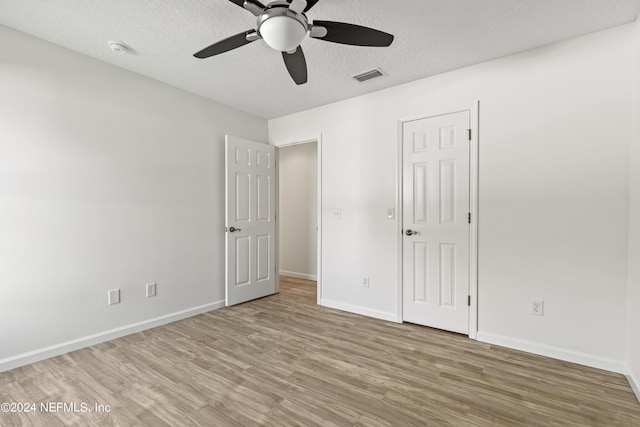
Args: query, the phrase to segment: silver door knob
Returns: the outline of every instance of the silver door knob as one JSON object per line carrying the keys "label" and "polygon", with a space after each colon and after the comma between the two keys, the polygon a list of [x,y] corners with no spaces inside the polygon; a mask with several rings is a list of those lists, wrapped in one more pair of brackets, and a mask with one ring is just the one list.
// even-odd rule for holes
{"label": "silver door knob", "polygon": [[232,226],[229,229],[229,231],[233,233],[234,232],[240,232],[241,230],[240,228],[236,228]]}
{"label": "silver door knob", "polygon": [[405,233],[408,236],[410,236],[418,234],[418,232],[416,231],[410,230],[412,229],[407,229]]}

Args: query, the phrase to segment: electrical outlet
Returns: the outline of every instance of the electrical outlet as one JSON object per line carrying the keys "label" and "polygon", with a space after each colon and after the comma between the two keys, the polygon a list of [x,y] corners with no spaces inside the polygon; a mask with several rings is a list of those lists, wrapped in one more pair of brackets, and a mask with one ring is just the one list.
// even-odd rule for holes
{"label": "electrical outlet", "polygon": [[335,220],[339,220],[342,219],[341,210],[340,208],[335,208],[331,210],[331,218]]}
{"label": "electrical outlet", "polygon": [[157,296],[156,295],[156,290],[157,284],[155,283],[150,283],[146,285],[146,297],[148,298]]}
{"label": "electrical outlet", "polygon": [[116,289],[108,291],[108,305],[120,304],[120,291],[119,289]]}
{"label": "electrical outlet", "polygon": [[542,316],[544,315],[544,301],[542,300],[531,300],[531,310],[530,308],[531,315]]}
{"label": "electrical outlet", "polygon": [[362,278],[362,287],[365,288],[369,288],[370,286],[370,278],[366,276]]}

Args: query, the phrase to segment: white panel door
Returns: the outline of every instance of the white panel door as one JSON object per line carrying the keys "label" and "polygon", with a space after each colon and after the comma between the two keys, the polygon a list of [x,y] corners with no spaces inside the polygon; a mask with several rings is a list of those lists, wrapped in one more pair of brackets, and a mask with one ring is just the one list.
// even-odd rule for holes
{"label": "white panel door", "polygon": [[276,236],[275,209],[275,147],[268,145],[227,135],[226,140],[226,305],[229,306],[276,293],[276,273],[275,240]]}
{"label": "white panel door", "polygon": [[469,248],[470,244],[469,205],[470,186],[469,179],[469,142],[470,112],[464,111],[403,123],[403,320],[423,325],[466,334],[469,330]]}

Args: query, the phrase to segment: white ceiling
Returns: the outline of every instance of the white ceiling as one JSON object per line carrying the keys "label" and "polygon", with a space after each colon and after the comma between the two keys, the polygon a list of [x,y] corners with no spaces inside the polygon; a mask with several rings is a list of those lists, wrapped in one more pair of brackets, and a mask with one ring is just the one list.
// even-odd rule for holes
{"label": "white ceiling", "polygon": [[[259,41],[215,57],[203,60],[193,58],[193,53],[215,42],[255,26],[255,18],[249,12],[226,0],[0,0],[0,23],[110,63],[265,118],[273,118],[537,47],[565,39],[635,21],[640,11],[640,0],[322,0],[307,14],[310,20],[317,19],[347,22],[376,28],[395,35],[395,41],[390,48],[372,48],[345,46],[308,38],[302,43],[309,70],[309,83],[297,87],[287,73],[280,54]],[[358,83],[350,76],[379,67],[388,75],[365,83]],[[133,54],[117,57],[107,46],[107,40],[120,40],[133,48]]]}

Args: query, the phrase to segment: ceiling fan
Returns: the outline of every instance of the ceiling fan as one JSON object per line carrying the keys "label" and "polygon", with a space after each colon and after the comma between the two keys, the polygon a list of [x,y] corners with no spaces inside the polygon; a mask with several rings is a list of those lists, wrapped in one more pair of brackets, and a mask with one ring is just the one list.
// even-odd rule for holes
{"label": "ceiling fan", "polygon": [[307,82],[307,67],[305,57],[300,44],[307,35],[312,38],[348,45],[379,47],[387,47],[393,42],[394,36],[384,32],[370,28],[341,22],[314,20],[310,22],[305,13],[317,4],[319,0],[280,0],[272,2],[265,6],[258,0],[228,0],[257,16],[257,29],[245,31],[213,44],[194,54],[196,58],[208,58],[240,47],[260,39],[264,40],[271,48],[282,52],[285,65],[290,75],[296,84],[300,85]]}

